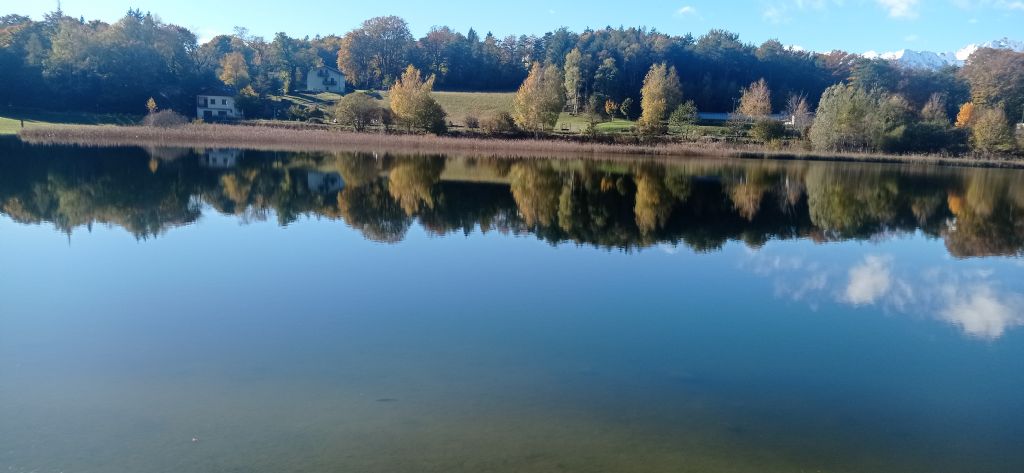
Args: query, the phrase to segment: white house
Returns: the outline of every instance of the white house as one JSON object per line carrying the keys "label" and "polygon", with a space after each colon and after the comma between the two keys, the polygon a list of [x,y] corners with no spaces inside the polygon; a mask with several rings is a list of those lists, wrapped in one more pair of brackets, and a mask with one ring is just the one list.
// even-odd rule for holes
{"label": "white house", "polygon": [[228,120],[239,119],[241,115],[236,106],[234,97],[223,95],[199,95],[197,98],[197,117],[206,121]]}
{"label": "white house", "polygon": [[211,149],[199,156],[199,164],[204,167],[219,169],[227,169],[235,167],[241,154],[241,150],[235,149]]}
{"label": "white house", "polygon": [[311,68],[307,75],[307,91],[312,92],[332,92],[342,94],[346,91],[344,74],[336,69],[324,66]]}

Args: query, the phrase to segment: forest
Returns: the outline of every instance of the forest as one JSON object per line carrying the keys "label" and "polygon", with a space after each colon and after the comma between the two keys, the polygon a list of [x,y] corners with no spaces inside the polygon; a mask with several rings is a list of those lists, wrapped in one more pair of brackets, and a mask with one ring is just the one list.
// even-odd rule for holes
{"label": "forest", "polygon": [[[69,17],[57,10],[39,21],[15,14],[0,17],[0,106],[143,114],[150,98],[154,106],[191,115],[195,96],[203,91],[229,88],[248,105],[250,119],[265,113],[258,101],[297,90],[311,67],[325,65],[341,69],[353,89],[386,90],[404,82],[405,71],[417,73],[408,86],[426,91],[515,91],[534,86],[539,92],[527,98],[548,108],[517,113],[515,124],[527,132],[551,129],[550,111],[637,120],[637,132],[665,133],[667,123],[687,124],[697,112],[741,112],[755,123],[760,116],[783,112],[809,117],[795,132],[817,148],[903,152],[972,149],[988,152],[1015,152],[1013,126],[1024,113],[1024,54],[988,49],[978,50],[965,67],[940,70],[902,69],[889,62],[840,51],[818,53],[789,48],[774,39],[759,45],[744,43],[736,33],[714,29],[702,35],[672,35],[645,28],[604,28],[574,32],[564,28],[541,35],[498,37],[471,29],[464,33],[438,26],[416,39],[403,19],[394,16],[369,19],[353,31],[322,37],[292,38],[281,32],[268,40],[237,26],[233,34],[217,36],[201,44],[192,30],[162,22],[153,14],[132,9],[114,24]],[[785,136],[766,123],[752,134],[766,142]],[[435,118],[419,119],[424,131],[444,131]],[[815,135],[810,119],[814,111],[825,116]],[[646,88],[656,71],[660,89]],[[852,122],[836,121],[836,117],[853,117]]]}

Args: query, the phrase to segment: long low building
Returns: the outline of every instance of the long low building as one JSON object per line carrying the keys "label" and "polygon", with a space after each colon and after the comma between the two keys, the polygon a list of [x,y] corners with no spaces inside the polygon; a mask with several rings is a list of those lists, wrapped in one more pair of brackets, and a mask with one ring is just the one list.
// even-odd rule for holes
{"label": "long low building", "polygon": [[[734,119],[742,118],[742,116],[736,113],[720,112],[698,112],[698,118],[703,121],[714,122],[725,122]],[[775,114],[768,116],[768,118],[777,121],[787,123],[791,123],[793,119],[792,115],[782,114]]]}

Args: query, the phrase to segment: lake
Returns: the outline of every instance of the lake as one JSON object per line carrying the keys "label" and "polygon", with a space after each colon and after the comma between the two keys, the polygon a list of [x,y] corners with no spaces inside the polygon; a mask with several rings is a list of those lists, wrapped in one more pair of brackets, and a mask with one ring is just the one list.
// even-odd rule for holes
{"label": "lake", "polygon": [[33,147],[5,138],[0,145],[0,463],[7,472],[798,472],[1024,472],[1024,173],[1014,170],[711,159],[542,160],[348,153],[293,153],[203,149]]}

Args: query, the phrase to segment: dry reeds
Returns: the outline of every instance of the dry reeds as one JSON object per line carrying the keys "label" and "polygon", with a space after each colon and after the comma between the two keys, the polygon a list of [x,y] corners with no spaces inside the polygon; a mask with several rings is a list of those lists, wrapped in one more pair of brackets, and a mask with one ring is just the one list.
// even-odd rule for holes
{"label": "dry reeds", "polygon": [[193,124],[174,128],[80,125],[25,129],[18,134],[21,139],[29,144],[88,146],[92,147],[133,146],[231,148],[279,151],[354,151],[425,154],[469,155],[479,157],[552,158],[573,157],[632,158],[710,157],[756,159],[813,160],[932,164],[995,167],[1024,167],[1024,160],[935,155],[892,155],[861,153],[837,153],[823,154],[799,150],[765,150],[755,146],[717,143],[619,144],[592,143],[566,140],[540,139],[469,138],[351,132],[322,129],[299,129],[278,127],[207,124]]}

